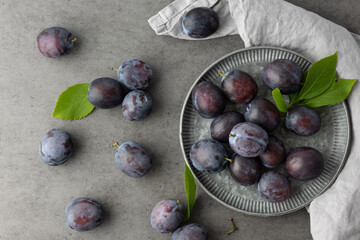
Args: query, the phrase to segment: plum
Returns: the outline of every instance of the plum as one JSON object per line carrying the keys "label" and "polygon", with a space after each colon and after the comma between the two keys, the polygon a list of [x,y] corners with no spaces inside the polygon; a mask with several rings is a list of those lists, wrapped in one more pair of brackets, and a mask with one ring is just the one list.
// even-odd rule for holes
{"label": "plum", "polygon": [[72,153],[73,144],[71,136],[67,131],[59,129],[53,129],[48,131],[42,139],[39,148],[39,152],[40,156],[45,163],[52,166],[56,166],[60,165],[64,163],[71,157]]}
{"label": "plum", "polygon": [[286,155],[286,151],[283,142],[276,137],[272,135],[269,135],[269,141],[267,146],[264,152],[259,156],[261,164],[268,168],[272,168],[276,167],[285,161]]}
{"label": "plum", "polygon": [[251,101],[251,100],[255,98],[258,91],[258,87],[254,79],[247,73],[240,70],[232,70],[226,74],[221,83],[222,88],[225,95],[229,98],[231,102],[240,103],[247,103]]}
{"label": "plum", "polygon": [[258,184],[258,193],[259,191],[261,197],[266,200],[273,203],[278,202],[284,201],[285,200],[289,197],[290,193],[290,187],[289,182],[283,174],[277,172],[271,171],[264,173],[261,177]]}
{"label": "plum", "polygon": [[237,124],[233,127],[230,133],[229,138],[229,143],[232,150],[239,155],[245,157],[256,157],[262,154],[265,150],[267,146],[269,140],[268,135],[264,129],[257,125],[253,123],[249,122],[245,122]]}
{"label": "plum", "polygon": [[205,38],[215,33],[219,26],[220,25],[219,18],[216,12],[209,8],[203,7],[198,7],[191,10],[184,15],[182,22],[182,27],[185,34],[192,38]]}
{"label": "plum", "polygon": [[70,202],[67,206],[65,211],[66,215],[66,222],[68,226],[72,229],[80,232],[84,231],[88,231],[93,229],[97,227],[103,222],[104,218],[104,212],[100,203],[93,199],[89,198],[79,198]]}
{"label": "plum", "polygon": [[284,59],[277,59],[267,64],[264,68],[261,73],[261,77],[263,82],[265,86],[271,89],[279,88],[282,94],[290,94],[299,91],[300,87],[300,83],[303,79],[303,73],[300,66],[294,62],[290,60]]}
{"label": "plum", "polygon": [[295,149],[291,150],[286,159],[285,166],[290,175],[296,179],[304,181],[307,180],[311,180],[319,176],[322,172],[324,168],[324,159],[321,153],[317,150],[313,148],[309,147],[300,147]]}
{"label": "plum", "polygon": [[92,81],[89,86],[88,93],[88,99],[92,105],[93,105],[98,108],[106,109],[115,107],[119,105],[122,101],[124,97],[124,92],[121,85],[117,80],[109,78],[99,78]]}
{"label": "plum", "polygon": [[205,118],[213,118],[221,114],[224,110],[226,106],[226,100],[224,95],[219,87],[212,83],[207,81],[203,81],[205,82],[198,83],[194,88],[192,92],[192,101],[194,108],[199,115]]}
{"label": "plum", "polygon": [[280,113],[278,109],[272,102],[265,98],[255,98],[255,99],[251,101],[245,109],[244,116],[244,117],[247,122],[251,122],[255,123],[263,128],[267,131],[273,131],[280,123],[281,117]]}
{"label": "plum", "polygon": [[207,229],[203,226],[199,224],[193,223],[182,226],[183,227],[178,228],[173,234],[172,232],[171,240],[206,240],[207,238],[207,233],[208,233]]}
{"label": "plum", "polygon": [[73,48],[74,43],[77,39],[73,37],[71,33],[67,30],[63,28],[59,27],[52,27],[43,30],[37,37],[37,46],[41,54],[49,58],[57,58],[69,54]]}
{"label": "plum", "polygon": [[238,183],[245,186],[251,185],[257,183],[258,179],[259,179],[261,174],[261,170],[260,165],[257,158],[246,158],[239,155],[235,155],[230,163],[229,168],[230,173],[234,180]]}
{"label": "plum", "polygon": [[153,108],[153,102],[151,96],[147,93],[141,90],[136,90],[129,92],[125,97],[122,103],[122,107],[123,115],[126,118],[131,121],[139,121],[144,119],[149,116]]}
{"label": "plum", "polygon": [[151,226],[157,231],[163,233],[167,233],[175,231],[183,221],[184,217],[183,208],[179,201],[173,200],[163,200],[156,204],[151,213],[150,220]]}
{"label": "plum", "polygon": [[285,120],[285,126],[290,130],[301,136],[309,136],[314,134],[320,130],[321,126],[321,120],[319,114],[315,111],[314,110],[304,106],[297,106],[293,107],[287,112]]}
{"label": "plum", "polygon": [[153,76],[152,70],[150,66],[144,62],[140,60],[136,59],[129,59],[122,63],[123,64],[119,66],[119,69],[115,69],[111,68],[113,70],[117,70],[117,76],[119,81],[127,88],[131,90],[137,90],[135,89],[143,90],[150,86]]}
{"label": "plum", "polygon": [[229,134],[232,128],[237,124],[244,121],[244,118],[242,114],[238,112],[232,111],[230,112],[226,112],[213,119],[210,126],[211,134],[212,139],[222,142],[228,142],[229,138]]}
{"label": "plum", "polygon": [[144,176],[151,168],[152,164],[152,160],[149,154],[145,148],[139,144],[135,142],[126,142],[121,144],[118,149],[115,155],[115,161],[119,169],[130,177],[137,178]]}
{"label": "plum", "polygon": [[228,161],[224,158],[227,158],[227,152],[224,146],[220,142],[210,139],[204,139],[206,140],[201,140],[192,145],[190,152],[190,159],[194,167],[198,170],[204,172],[214,174],[212,173],[217,173],[221,171],[225,168]]}

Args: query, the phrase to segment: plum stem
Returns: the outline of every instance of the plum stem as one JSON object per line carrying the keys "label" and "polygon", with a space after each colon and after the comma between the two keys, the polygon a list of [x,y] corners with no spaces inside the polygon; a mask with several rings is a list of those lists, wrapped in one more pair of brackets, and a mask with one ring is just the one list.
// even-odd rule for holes
{"label": "plum stem", "polygon": [[114,70],[119,72],[121,70],[111,67],[110,66],[110,70]]}
{"label": "plum stem", "polygon": [[78,40],[78,38],[75,38],[70,41],[72,43]]}
{"label": "plum stem", "polygon": [[225,78],[225,76],[221,70],[222,69],[218,69],[218,73],[224,78]]}
{"label": "plum stem", "polygon": [[119,143],[118,142],[114,142],[116,143],[112,144],[113,148],[115,146],[120,147]]}
{"label": "plum stem", "polygon": [[176,204],[179,205],[180,204],[180,200],[176,200]]}
{"label": "plum stem", "polygon": [[233,218],[230,217],[230,221],[233,228],[233,229],[227,232],[226,231],[226,235],[228,235],[232,233],[237,230],[237,228],[234,223]]}
{"label": "plum stem", "polygon": [[229,137],[236,137],[236,135],[234,134],[229,134]]}
{"label": "plum stem", "polygon": [[140,99],[142,103],[146,102],[146,99],[143,97]]}
{"label": "plum stem", "polygon": [[223,158],[227,161],[232,162],[234,160],[227,158]]}

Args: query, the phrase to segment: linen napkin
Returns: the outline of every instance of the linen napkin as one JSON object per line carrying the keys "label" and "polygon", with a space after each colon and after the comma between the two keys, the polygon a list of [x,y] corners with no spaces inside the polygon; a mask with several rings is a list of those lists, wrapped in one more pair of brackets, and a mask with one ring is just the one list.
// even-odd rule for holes
{"label": "linen napkin", "polygon": [[[230,35],[239,34],[247,47],[260,45],[265,46],[277,46],[293,50],[314,61],[330,55],[337,51],[338,57],[337,72],[341,78],[360,79],[360,37],[352,34],[342,27],[331,22],[313,13],[281,0],[176,0],[147,21],[158,35],[169,35],[177,38],[194,40],[183,33],[181,23],[184,13],[195,7],[211,7],[218,13],[220,20],[220,27],[215,34],[205,39],[215,38]],[[311,232],[314,240],[337,240],[341,239],[360,240],[360,148],[360,126],[358,122],[360,118],[360,109],[358,105],[360,101],[360,84],[356,83],[351,94],[348,99],[352,122],[352,144],[346,164],[338,178],[331,188],[313,201],[308,209],[310,214]]]}

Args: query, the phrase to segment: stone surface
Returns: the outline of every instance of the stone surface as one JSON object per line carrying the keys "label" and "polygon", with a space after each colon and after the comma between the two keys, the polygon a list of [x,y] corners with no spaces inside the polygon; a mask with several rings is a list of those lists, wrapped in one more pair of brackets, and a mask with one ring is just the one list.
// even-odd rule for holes
{"label": "stone surface", "polygon": [[[1,117],[0,134],[0,239],[75,239],[79,240],[106,239],[136,240],[145,239],[170,239],[169,234],[161,234],[152,229],[149,220],[152,208],[162,199],[178,199],[185,203],[186,198],[183,188],[183,175],[184,163],[178,138],[180,111],[185,97],[192,83],[206,67],[221,56],[243,47],[241,39],[235,36],[206,41],[186,41],[166,37],[156,36],[146,20],[173,1],[169,0],[154,1],[128,0],[117,1],[51,0],[22,1],[18,0],[0,0],[0,83]],[[111,109],[97,109],[82,121],[66,121],[51,117],[58,95],[69,86],[79,83],[86,83],[100,77],[116,77],[116,72],[107,70],[110,66],[117,67],[124,61],[131,58],[138,58],[149,64],[154,70],[154,80],[148,91],[153,96],[154,108],[149,118],[139,122],[131,122],[122,117],[121,106]],[[308,214],[304,209],[295,213],[280,217],[266,218],[253,217],[235,212],[223,206],[211,198],[199,187],[196,205],[190,221],[202,224],[209,228],[209,240],[233,239],[302,239],[311,239]],[[127,176],[117,169],[114,160],[115,149],[110,146],[114,142],[135,141],[141,143],[151,154],[154,162],[152,170],[142,178],[134,179]],[[65,224],[65,206],[72,200],[79,197],[90,197],[100,202],[106,211],[104,223],[92,231],[79,233],[72,230]],[[360,34],[360,10],[357,0],[332,1],[290,0],[295,4],[317,13]],[[38,154],[38,146],[42,136],[51,128],[61,128],[71,133],[74,143],[73,157],[63,165],[54,168],[44,164]],[[60,26],[70,30],[74,36],[79,38],[71,54],[60,59],[49,59],[42,56],[36,46],[36,37],[45,27]],[[224,233],[231,229],[228,218],[232,216],[239,230],[227,237]]]}

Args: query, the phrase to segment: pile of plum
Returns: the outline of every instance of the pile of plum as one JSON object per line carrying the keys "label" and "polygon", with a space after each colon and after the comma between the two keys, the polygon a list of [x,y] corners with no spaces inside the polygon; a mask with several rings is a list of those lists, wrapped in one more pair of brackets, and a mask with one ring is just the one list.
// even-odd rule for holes
{"label": "pile of plum", "polygon": [[[258,183],[258,191],[261,197],[270,202],[280,202],[286,200],[290,194],[290,187],[289,180],[281,173],[273,170],[285,161],[285,167],[290,176],[301,181],[311,180],[319,176],[324,168],[324,160],[322,154],[316,149],[309,147],[300,147],[293,149],[287,154],[283,142],[272,133],[281,123],[282,115],[274,104],[266,98],[257,97],[258,87],[254,79],[248,74],[240,70],[233,70],[223,75],[220,87],[209,81],[204,81],[197,84],[192,91],[192,103],[196,112],[203,118],[213,119],[210,126],[211,139],[204,139],[193,144],[190,150],[190,159],[192,164],[197,170],[211,174],[218,173],[224,170],[227,166],[232,177],[237,183],[246,186]],[[291,60],[279,59],[266,64],[261,73],[261,78],[264,85],[272,90],[278,88],[282,94],[290,94],[299,92],[303,78],[301,67]],[[290,108],[285,117],[285,127],[300,136],[309,136],[318,132],[321,127],[321,120],[317,112],[305,106],[295,106]],[[224,112],[227,101],[237,104],[246,104],[244,114],[234,111]],[[230,160],[226,144],[228,144],[234,153]]]}
{"label": "pile of plum", "polygon": [[[123,114],[128,120],[137,121],[144,119],[151,113],[153,106],[151,96],[143,90],[150,86],[152,79],[152,70],[149,65],[140,60],[135,59],[131,59],[126,61],[117,69],[110,68],[117,71],[118,80],[110,78],[100,78],[96,79],[89,84],[88,95],[88,99],[92,105],[98,108],[106,109],[115,107],[122,103],[122,108]],[[184,220],[184,213],[182,205],[177,200],[163,200],[156,205],[152,211],[150,221],[153,228],[160,232],[173,232],[171,240],[192,239],[205,240],[207,235],[207,230],[201,225],[193,223],[180,227]],[[94,199],[83,197],[72,200],[67,206],[65,211],[66,215],[66,223],[70,228],[80,232],[94,229],[104,221],[104,212],[100,203]],[[125,142],[120,145],[117,143],[118,148],[115,155],[115,162],[118,168],[127,175],[134,178],[138,178],[143,176],[150,171],[152,164],[151,156],[143,146],[135,142]],[[51,166],[58,166],[65,163],[72,156],[73,146],[72,136],[67,131],[59,129],[52,129],[45,134],[40,143],[39,150],[40,156],[45,163]],[[45,56],[51,58],[57,58],[69,54],[73,48],[76,38],[73,38],[70,32],[63,28],[57,27],[54,27],[43,30],[37,37],[37,45],[40,52]]]}

